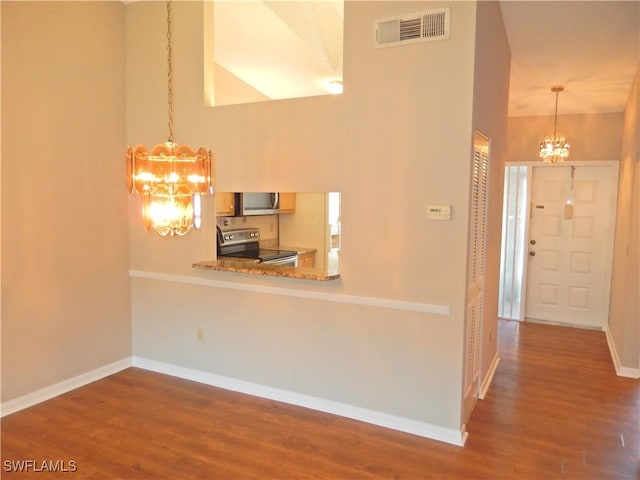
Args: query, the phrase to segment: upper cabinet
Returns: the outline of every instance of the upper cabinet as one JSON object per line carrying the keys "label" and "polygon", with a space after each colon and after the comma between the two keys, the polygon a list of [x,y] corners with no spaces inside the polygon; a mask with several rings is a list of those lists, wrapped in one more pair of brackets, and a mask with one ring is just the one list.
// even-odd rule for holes
{"label": "upper cabinet", "polygon": [[233,192],[216,192],[215,195],[216,215],[221,216],[233,216],[235,213],[235,201]]}
{"label": "upper cabinet", "polygon": [[233,192],[216,192],[215,196],[217,216],[236,216],[274,214],[275,213],[294,213],[296,209],[296,192],[265,193],[237,194]]}
{"label": "upper cabinet", "polygon": [[279,197],[280,213],[294,213],[296,208],[296,193],[292,192],[280,192]]}

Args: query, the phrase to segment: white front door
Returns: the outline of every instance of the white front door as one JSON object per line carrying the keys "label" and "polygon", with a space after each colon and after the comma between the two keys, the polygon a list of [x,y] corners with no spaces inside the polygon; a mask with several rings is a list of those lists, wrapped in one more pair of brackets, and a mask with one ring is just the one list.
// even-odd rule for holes
{"label": "white front door", "polygon": [[615,222],[616,169],[611,166],[566,166],[555,165],[546,167],[534,167],[531,197],[531,215],[528,250],[528,267],[525,317],[529,319],[592,327],[604,327],[608,315],[612,253]]}

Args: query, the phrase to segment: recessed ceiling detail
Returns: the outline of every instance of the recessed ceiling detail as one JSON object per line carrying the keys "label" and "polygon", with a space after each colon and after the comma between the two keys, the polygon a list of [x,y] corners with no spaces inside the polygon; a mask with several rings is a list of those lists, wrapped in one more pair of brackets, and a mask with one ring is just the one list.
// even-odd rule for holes
{"label": "recessed ceiling detail", "polygon": [[342,81],[343,37],[343,0],[338,0],[288,2],[278,1],[214,1],[214,53],[215,63],[270,99],[278,99],[328,94],[327,81]]}

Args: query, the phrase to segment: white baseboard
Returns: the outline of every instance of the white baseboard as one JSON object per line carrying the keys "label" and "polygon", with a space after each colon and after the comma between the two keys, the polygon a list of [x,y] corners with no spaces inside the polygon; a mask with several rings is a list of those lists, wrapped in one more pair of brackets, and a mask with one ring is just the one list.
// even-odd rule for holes
{"label": "white baseboard", "polygon": [[500,360],[497,351],[493,359],[485,377],[483,380],[480,388],[479,399],[484,399],[486,395],[488,390],[490,387],[497,369]]}
{"label": "white baseboard", "polygon": [[464,426],[461,430],[446,428],[427,423],[401,417],[342,403],[302,394],[201,371],[134,356],[133,361],[133,366],[214,386],[229,390],[282,402],[357,420],[384,427],[459,446],[464,446],[467,436]]}
{"label": "white baseboard", "polygon": [[604,330],[608,345],[612,359],[617,375],[623,377],[638,379],[640,378],[640,369],[635,369],[627,367],[622,366],[620,361],[619,356],[608,325],[603,328]]}
{"label": "white baseboard", "polygon": [[108,376],[130,367],[132,364],[131,356],[126,358],[52,385],[14,399],[0,404],[0,417],[6,416],[50,399]]}

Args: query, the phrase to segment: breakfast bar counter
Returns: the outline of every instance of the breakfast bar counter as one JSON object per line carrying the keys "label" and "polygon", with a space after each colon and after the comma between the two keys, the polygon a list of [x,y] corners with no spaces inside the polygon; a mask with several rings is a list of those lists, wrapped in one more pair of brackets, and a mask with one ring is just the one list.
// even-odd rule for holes
{"label": "breakfast bar counter", "polygon": [[335,280],[340,278],[340,273],[321,269],[256,263],[240,260],[225,260],[216,260],[196,262],[192,266],[196,269],[231,272],[255,275],[272,276],[306,280],[325,281]]}

